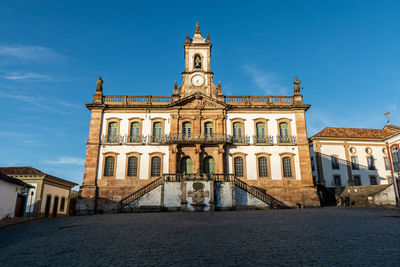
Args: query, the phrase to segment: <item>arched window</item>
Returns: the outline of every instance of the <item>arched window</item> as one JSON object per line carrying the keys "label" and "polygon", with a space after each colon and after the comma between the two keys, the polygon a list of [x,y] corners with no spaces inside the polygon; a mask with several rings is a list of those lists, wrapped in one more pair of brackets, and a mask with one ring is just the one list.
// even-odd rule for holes
{"label": "arched window", "polygon": [[258,160],[258,165],[259,177],[268,177],[268,169],[267,158],[265,157],[259,157]]}
{"label": "arched window", "polygon": [[398,147],[393,147],[392,150],[393,165],[395,170],[400,170],[400,156]]}
{"label": "arched window", "polygon": [[214,158],[212,157],[207,157],[204,159],[203,166],[203,172],[207,174],[217,173],[216,172],[216,163]]}
{"label": "arched window", "polygon": [[192,174],[193,172],[193,166],[192,159],[189,157],[185,157],[181,159],[180,163],[181,169],[181,173]]}
{"label": "arched window", "polygon": [[137,177],[138,175],[138,158],[134,156],[132,156],[128,158],[127,176],[132,177]]}
{"label": "arched window", "polygon": [[289,126],[287,122],[282,122],[278,124],[280,125],[279,126],[280,136],[279,138],[281,143],[289,143]]}
{"label": "arched window", "polygon": [[182,129],[182,134],[184,139],[189,139],[191,138],[192,130],[192,124],[189,122],[185,122],[184,124],[183,122]]}
{"label": "arched window", "polygon": [[194,57],[194,69],[201,69],[202,59],[201,61],[201,56],[198,54],[197,53]]}
{"label": "arched window", "polygon": [[266,130],[265,123],[261,122],[257,122],[259,123],[256,123],[256,138],[257,136],[256,142],[259,143],[266,143]]}
{"label": "arched window", "polygon": [[241,122],[236,122],[234,123],[233,124],[233,132],[234,142],[242,142],[243,135],[243,131],[242,124]]}
{"label": "arched window", "polygon": [[103,175],[107,177],[107,176],[109,177],[114,176],[114,174],[115,158],[112,156],[108,156],[105,158],[104,173]]}
{"label": "arched window", "polygon": [[334,175],[333,177],[334,181],[334,185],[337,187],[339,187],[343,184],[341,184],[341,179],[340,175]]}
{"label": "arched window", "polygon": [[61,200],[60,207],[60,211],[64,211],[65,207],[65,197],[62,197]]}
{"label": "arched window", "polygon": [[110,142],[117,142],[118,127],[118,123],[116,122],[110,122],[108,125],[108,136],[107,141]]}
{"label": "arched window", "polygon": [[234,160],[234,172],[236,177],[242,177],[244,176],[243,159],[242,157],[235,157]]}
{"label": "arched window", "polygon": [[153,142],[160,142],[162,137],[162,122],[154,122],[153,127]]}
{"label": "arched window", "polygon": [[130,126],[130,142],[140,142],[140,123],[138,122],[132,122]]}
{"label": "arched window", "polygon": [[354,185],[357,186],[361,186],[362,185],[361,181],[361,177],[359,175],[355,175],[353,179],[354,179]]}
{"label": "arched window", "polygon": [[161,158],[157,156],[151,158],[151,177],[157,177],[161,175]]}
{"label": "arched window", "polygon": [[208,137],[212,137],[213,133],[213,123],[211,122],[206,122],[204,125],[204,134],[206,138]]}
{"label": "arched window", "polygon": [[286,179],[287,178],[293,177],[292,171],[292,167],[291,158],[289,157],[283,157],[282,160],[283,171],[283,175]]}

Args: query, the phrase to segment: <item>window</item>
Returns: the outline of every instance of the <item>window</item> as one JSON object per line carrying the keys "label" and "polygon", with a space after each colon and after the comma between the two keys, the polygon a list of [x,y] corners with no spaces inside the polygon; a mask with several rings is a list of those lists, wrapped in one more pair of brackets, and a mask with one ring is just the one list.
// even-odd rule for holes
{"label": "window", "polygon": [[259,123],[256,123],[256,143],[266,143],[266,128],[265,123],[261,122],[257,122]]}
{"label": "window", "polygon": [[213,135],[213,123],[211,122],[206,122],[204,125],[204,134],[206,138],[208,137],[212,137]]}
{"label": "window", "polygon": [[162,137],[162,122],[154,122],[153,125],[153,142],[160,142]]}
{"label": "window", "polygon": [[392,150],[392,156],[393,162],[393,166],[396,171],[400,170],[400,156],[398,147],[393,147]]}
{"label": "window", "polygon": [[103,175],[107,177],[111,177],[115,175],[114,174],[115,158],[112,156],[108,156],[105,158],[104,173]]}
{"label": "window", "polygon": [[184,123],[183,124],[182,131],[183,139],[189,139],[191,138],[192,130],[192,124],[190,122],[186,122]]}
{"label": "window", "polygon": [[161,158],[157,156],[151,158],[151,177],[157,177],[161,175]]}
{"label": "window", "polygon": [[193,163],[191,158],[189,157],[185,157],[181,159],[180,163],[181,169],[181,173],[188,174],[192,174],[193,172]]}
{"label": "window", "polygon": [[343,184],[341,184],[341,179],[340,175],[335,175],[333,176],[334,180],[334,185],[338,187],[339,187]]}
{"label": "window", "polygon": [[390,170],[391,169],[390,166],[390,162],[388,157],[384,157],[385,167],[386,170]]}
{"label": "window", "polygon": [[216,163],[214,158],[209,156],[210,157],[206,157],[203,162],[203,172],[207,174],[216,173]]}
{"label": "window", "polygon": [[362,185],[361,182],[361,177],[359,175],[355,175],[353,179],[354,179],[354,185],[357,186],[361,186]]}
{"label": "window", "polygon": [[60,207],[60,211],[64,211],[65,207],[65,197],[62,197],[61,200]]}
{"label": "window", "polygon": [[194,63],[193,61],[194,65],[194,69],[201,69],[201,62],[202,64],[201,56],[198,54],[197,53],[194,57]]}
{"label": "window", "polygon": [[108,125],[108,135],[107,142],[117,142],[118,128],[118,123],[116,122],[110,122]]}
{"label": "window", "polygon": [[138,122],[132,122],[130,126],[130,142],[140,142],[140,123]]}
{"label": "window", "polygon": [[235,157],[234,160],[234,172],[236,177],[244,177],[243,159],[242,157],[241,157]]}
{"label": "window", "polygon": [[279,131],[280,135],[278,139],[280,143],[289,143],[290,141],[289,136],[290,138],[289,131],[289,124],[286,122],[280,122],[279,125]]}
{"label": "window", "polygon": [[373,185],[377,185],[377,180],[376,176],[370,176],[370,184]]}
{"label": "window", "polygon": [[242,123],[240,122],[237,122],[233,123],[233,132],[234,142],[239,143],[243,142],[242,141],[243,135]]}
{"label": "window", "polygon": [[339,169],[339,167],[338,158],[335,156],[331,156],[331,161],[332,169]]}
{"label": "window", "polygon": [[132,177],[137,177],[138,175],[138,158],[134,156],[132,156],[128,158],[127,176]]}
{"label": "window", "polygon": [[368,164],[368,170],[375,170],[374,158],[371,156],[367,158]]}
{"label": "window", "polygon": [[351,159],[351,166],[353,170],[359,170],[359,166],[357,161],[357,157],[356,156],[352,156]]}
{"label": "window", "polygon": [[283,171],[283,175],[286,179],[287,178],[294,176],[292,174],[291,158],[289,157],[283,157],[282,160]]}
{"label": "window", "polygon": [[268,177],[268,167],[267,158],[265,157],[259,157],[258,160],[258,165],[259,177]]}
{"label": "window", "polygon": [[393,184],[393,180],[392,176],[388,176],[387,178],[388,180],[388,184]]}

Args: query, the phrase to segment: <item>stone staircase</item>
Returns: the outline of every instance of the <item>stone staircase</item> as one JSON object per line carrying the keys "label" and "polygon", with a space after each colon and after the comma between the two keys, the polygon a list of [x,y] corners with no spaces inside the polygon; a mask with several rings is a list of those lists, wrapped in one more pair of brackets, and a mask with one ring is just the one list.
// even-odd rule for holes
{"label": "stone staircase", "polygon": [[212,180],[216,182],[231,182],[241,189],[258,199],[265,203],[272,209],[289,209],[290,207],[268,194],[258,190],[254,187],[239,179],[233,175],[229,174],[216,174],[206,175],[202,174],[198,175],[168,174],[164,174],[163,176],[155,180],[126,197],[119,202],[119,209],[121,212],[123,208],[151,191],[161,185],[166,181],[170,182],[195,181],[206,181]]}

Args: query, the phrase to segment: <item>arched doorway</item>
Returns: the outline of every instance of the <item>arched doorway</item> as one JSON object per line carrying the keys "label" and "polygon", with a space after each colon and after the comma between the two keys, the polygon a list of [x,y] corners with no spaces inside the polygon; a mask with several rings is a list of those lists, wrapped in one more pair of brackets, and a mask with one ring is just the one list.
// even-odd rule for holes
{"label": "arched doorway", "polygon": [[210,156],[209,156],[205,158],[204,157],[203,166],[203,173],[207,174],[216,173],[216,163],[214,158]]}
{"label": "arched doorway", "polygon": [[56,217],[57,216],[58,208],[59,198],[57,195],[54,199],[53,210],[53,217]]}
{"label": "arched doorway", "polygon": [[181,173],[192,174],[193,172],[193,163],[191,158],[189,157],[185,157],[181,159],[180,163],[180,167]]}
{"label": "arched doorway", "polygon": [[51,195],[48,195],[46,199],[45,210],[45,217],[48,217],[50,212],[51,200]]}

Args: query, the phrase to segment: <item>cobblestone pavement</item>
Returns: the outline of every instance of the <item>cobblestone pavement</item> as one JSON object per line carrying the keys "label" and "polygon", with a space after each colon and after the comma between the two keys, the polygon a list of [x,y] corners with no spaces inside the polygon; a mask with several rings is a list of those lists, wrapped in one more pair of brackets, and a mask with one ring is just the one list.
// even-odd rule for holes
{"label": "cobblestone pavement", "polygon": [[142,265],[186,265],[190,266],[227,265],[280,265],[300,266],[305,265],[400,266],[400,211],[395,209],[371,208],[335,208],[316,209],[249,211],[194,213],[132,213],[45,219],[0,229],[0,266],[42,265],[49,266],[119,266]]}

